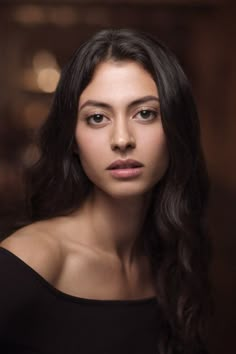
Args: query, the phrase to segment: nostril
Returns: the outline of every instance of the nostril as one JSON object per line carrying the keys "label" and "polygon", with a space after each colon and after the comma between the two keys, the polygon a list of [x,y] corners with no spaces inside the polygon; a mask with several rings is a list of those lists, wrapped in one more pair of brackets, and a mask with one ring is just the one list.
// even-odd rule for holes
{"label": "nostril", "polygon": [[112,142],[111,145],[112,150],[116,150],[116,149],[124,151],[123,150],[131,149],[135,148],[136,145],[134,141],[124,142],[125,141],[121,141],[119,142]]}

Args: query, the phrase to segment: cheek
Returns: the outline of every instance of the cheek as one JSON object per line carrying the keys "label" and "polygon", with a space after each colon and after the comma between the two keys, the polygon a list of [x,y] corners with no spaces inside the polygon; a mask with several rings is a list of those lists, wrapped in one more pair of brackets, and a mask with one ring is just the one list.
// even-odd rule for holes
{"label": "cheek", "polygon": [[91,155],[95,150],[95,153],[97,149],[100,145],[100,141],[96,138],[97,139],[94,139],[94,135],[89,130],[77,127],[76,136],[76,141],[78,149],[79,154],[82,156],[87,156]]}
{"label": "cheek", "polygon": [[168,155],[168,151],[167,147],[166,138],[163,129],[159,127],[156,128],[158,129],[153,129],[148,132],[146,133],[148,134],[144,134],[144,130],[143,132],[141,132],[139,141],[143,142],[142,143],[142,146],[146,146],[146,151],[150,157],[153,156],[164,156]]}
{"label": "cheek", "polygon": [[104,148],[105,144],[104,140],[102,136],[98,134],[96,134],[96,138],[92,132],[84,130],[81,129],[81,131],[77,131],[76,136],[76,140],[78,149],[78,153],[81,161],[81,163],[85,172],[88,176],[95,173],[99,164],[101,164],[103,158],[105,153]]}
{"label": "cheek", "polygon": [[169,152],[167,146],[166,139],[164,133],[162,129],[161,130],[159,129],[158,131],[154,131],[150,134],[147,135],[149,136],[143,136],[143,143],[147,148],[145,152],[148,159],[149,164],[153,167],[154,170],[159,171],[159,173],[164,174],[168,166],[169,162]]}

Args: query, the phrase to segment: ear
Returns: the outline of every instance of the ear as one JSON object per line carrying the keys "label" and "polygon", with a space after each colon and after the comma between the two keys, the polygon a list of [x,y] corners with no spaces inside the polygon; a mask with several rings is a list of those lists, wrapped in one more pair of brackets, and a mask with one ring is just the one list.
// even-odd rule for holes
{"label": "ear", "polygon": [[74,136],[72,140],[71,138],[70,147],[69,149],[71,150],[72,149],[73,154],[77,154],[79,153],[77,141],[76,143],[76,140]]}
{"label": "ear", "polygon": [[78,147],[77,146],[73,146],[73,154],[79,155]]}
{"label": "ear", "polygon": [[79,149],[77,144],[75,140],[73,143],[72,149],[74,154],[79,155]]}

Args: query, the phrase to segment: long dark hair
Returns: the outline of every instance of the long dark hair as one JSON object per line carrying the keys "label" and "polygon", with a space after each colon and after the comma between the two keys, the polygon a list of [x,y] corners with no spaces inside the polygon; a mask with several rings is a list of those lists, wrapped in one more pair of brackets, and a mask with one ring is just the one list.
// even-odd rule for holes
{"label": "long dark hair", "polygon": [[111,59],[116,61],[131,60],[139,63],[151,74],[159,90],[161,115],[170,157],[168,169],[160,182],[155,186],[148,216],[145,225],[145,235],[146,245],[156,280],[156,292],[161,311],[162,324],[157,334],[159,354],[199,354],[207,353],[207,326],[211,305],[211,300],[208,273],[210,254],[210,246],[206,231],[206,212],[209,190],[209,182],[200,142],[200,130],[198,116],[189,83],[181,67],[172,52],[156,39],[145,33],[127,29],[112,30],[108,29],[99,32],[79,47],[63,70],[54,98],[49,116],[41,130],[39,140],[41,156],[31,170],[28,195],[29,217],[31,222],[67,214],[78,208],[88,195],[92,185],[82,169],[78,156],[74,152],[75,140],[74,136],[76,124],[79,97],[92,78],[95,68],[100,62]]}

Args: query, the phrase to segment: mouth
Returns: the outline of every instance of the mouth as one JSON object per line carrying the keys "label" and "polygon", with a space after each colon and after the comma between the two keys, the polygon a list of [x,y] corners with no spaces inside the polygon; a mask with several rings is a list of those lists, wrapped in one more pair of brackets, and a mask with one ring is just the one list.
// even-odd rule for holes
{"label": "mouth", "polygon": [[126,160],[117,160],[108,166],[107,170],[109,170],[112,177],[119,180],[129,180],[134,178],[138,178],[142,174],[143,166],[144,166],[141,162],[134,160],[128,159]]}
{"label": "mouth", "polygon": [[126,160],[117,160],[115,161],[106,168],[109,170],[117,170],[132,169],[136,169],[144,166],[143,165],[141,162],[134,160],[128,159]]}

